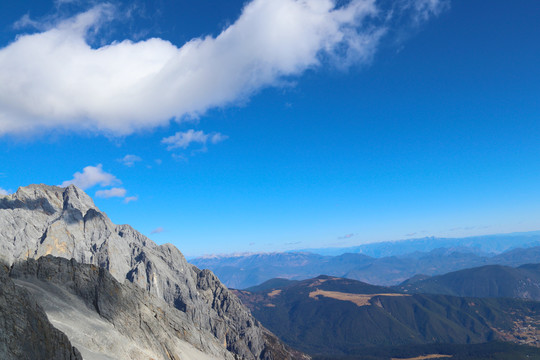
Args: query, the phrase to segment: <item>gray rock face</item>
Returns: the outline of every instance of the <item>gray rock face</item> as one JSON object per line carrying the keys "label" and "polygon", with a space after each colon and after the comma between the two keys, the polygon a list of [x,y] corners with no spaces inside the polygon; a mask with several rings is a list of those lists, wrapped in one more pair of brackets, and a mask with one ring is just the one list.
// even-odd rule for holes
{"label": "gray rock face", "polygon": [[234,356],[208,331],[201,330],[187,319],[186,314],[174,308],[137,286],[128,282],[121,284],[105,269],[90,265],[77,263],[74,259],[69,260],[48,255],[37,260],[32,259],[14,264],[10,273],[16,284],[27,289],[44,309],[52,324],[68,335],[72,342],[81,352],[85,360],[106,359],[119,359],[142,360],[153,359],[218,360],[234,360]]}
{"label": "gray rock face", "polygon": [[126,279],[185,313],[187,319],[192,323],[209,332],[239,359],[291,359],[298,356],[286,348],[253,317],[236,296],[229,291],[210,271],[198,269],[187,262],[179,250],[168,244],[159,246],[127,225],[116,225],[96,207],[91,198],[81,190],[72,185],[66,188],[43,185],[31,185],[19,188],[15,194],[0,197],[0,254],[9,264],[29,258],[36,259],[46,255],[53,255],[105,268],[121,283]]}
{"label": "gray rock face", "polygon": [[82,360],[82,356],[77,349],[73,347],[65,334],[53,327],[42,308],[34,300],[25,289],[16,286],[7,274],[8,268],[0,264],[0,358],[7,360],[41,360],[53,359],[64,360]]}

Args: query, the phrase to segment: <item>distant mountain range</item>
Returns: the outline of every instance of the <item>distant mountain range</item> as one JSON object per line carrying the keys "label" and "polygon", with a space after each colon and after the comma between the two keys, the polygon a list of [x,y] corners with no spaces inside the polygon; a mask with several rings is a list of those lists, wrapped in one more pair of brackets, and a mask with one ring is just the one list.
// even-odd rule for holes
{"label": "distant mountain range", "polygon": [[[444,344],[468,344],[499,340],[540,345],[540,341],[536,337],[537,328],[540,324],[540,303],[506,298],[469,298],[430,294],[409,294],[384,287],[371,285],[354,280],[325,276],[315,278],[301,281],[272,280],[255,288],[235,291],[245,305],[249,307],[256,318],[288,344],[312,355],[334,358],[366,354],[369,347],[383,347],[403,345],[418,345],[417,350],[422,354],[426,354],[420,345],[433,343]],[[540,355],[540,351],[535,350],[532,354]]]}
{"label": "distant mountain range", "polygon": [[[495,255],[479,255],[471,251],[457,250],[453,248],[440,248],[425,252],[418,251],[404,255],[376,258],[361,254],[348,253],[336,256],[327,256],[306,252],[294,252],[255,254],[251,254],[239,256],[220,256],[196,258],[190,261],[200,268],[206,268],[212,270],[226,286],[239,289],[243,289],[260,284],[267,280],[274,278],[284,278],[294,280],[301,280],[315,277],[322,274],[353,279],[373,284],[389,286],[398,284],[416,275],[421,274],[429,276],[438,275],[463,269],[493,264],[511,266],[517,266],[529,263],[540,263],[540,246],[528,248],[517,248]],[[523,243],[528,236],[522,235]]]}
{"label": "distant mountain range", "polygon": [[408,254],[418,251],[423,252],[428,252],[440,248],[452,249],[456,251],[469,252],[486,255],[491,254],[498,254],[516,248],[524,248],[536,246],[540,246],[540,231],[532,231],[528,232],[520,232],[467,237],[461,238],[447,238],[429,237],[372,243],[349,247],[317,248],[311,248],[300,250],[302,252],[309,252],[324,255],[336,256],[346,253],[359,253],[378,258],[382,257],[397,256]]}

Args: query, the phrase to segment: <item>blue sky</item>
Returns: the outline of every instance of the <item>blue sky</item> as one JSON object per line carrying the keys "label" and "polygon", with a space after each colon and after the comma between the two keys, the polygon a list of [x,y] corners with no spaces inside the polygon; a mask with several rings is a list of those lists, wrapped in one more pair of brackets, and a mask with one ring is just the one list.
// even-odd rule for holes
{"label": "blue sky", "polygon": [[0,187],[5,194],[30,183],[65,184],[73,182],[84,188],[115,223],[128,223],[159,243],[171,242],[187,255],[355,245],[367,242],[429,236],[452,237],[540,229],[540,66],[540,3],[533,1],[461,1],[411,0],[396,2],[297,0],[216,1],[86,2],[81,1],[3,2],[0,7]]}

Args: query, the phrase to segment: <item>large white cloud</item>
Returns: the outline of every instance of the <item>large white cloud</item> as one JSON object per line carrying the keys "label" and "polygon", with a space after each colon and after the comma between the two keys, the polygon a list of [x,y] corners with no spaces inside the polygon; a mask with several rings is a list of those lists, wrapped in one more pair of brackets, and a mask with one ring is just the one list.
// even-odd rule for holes
{"label": "large white cloud", "polygon": [[[374,0],[352,0],[344,6],[337,6],[333,0],[253,0],[244,9],[240,17],[216,37],[196,38],[179,47],[163,39],[154,38],[139,42],[123,41],[96,48],[91,48],[86,39],[96,27],[111,19],[110,6],[99,5],[84,13],[58,23],[43,32],[18,36],[14,42],[0,50],[0,134],[25,133],[54,128],[77,130],[88,129],[115,135],[126,135],[138,130],[165,124],[172,118],[202,114],[209,108],[222,106],[244,99],[261,88],[278,84],[286,77],[300,74],[307,69],[318,66],[322,55],[331,58],[339,55],[344,63],[369,61],[386,29],[388,16],[382,16]],[[404,2],[422,18],[439,13],[443,0],[409,0]]]}

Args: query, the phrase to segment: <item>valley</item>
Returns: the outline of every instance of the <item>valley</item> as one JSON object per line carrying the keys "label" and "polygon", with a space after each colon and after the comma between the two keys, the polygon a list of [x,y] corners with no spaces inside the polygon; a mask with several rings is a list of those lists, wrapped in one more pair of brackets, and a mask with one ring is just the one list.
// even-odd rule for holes
{"label": "valley", "polygon": [[540,348],[538,334],[540,322],[540,303],[520,299],[459,297],[448,295],[419,293],[408,294],[393,288],[385,288],[347,279],[323,276],[311,279],[286,283],[272,280],[251,290],[234,290],[239,297],[262,323],[287,343],[314,356],[350,356],[358,353],[360,348],[431,344],[435,343],[458,344],[478,344],[495,341],[503,341]]}

